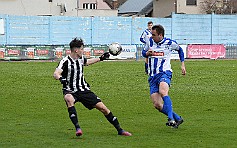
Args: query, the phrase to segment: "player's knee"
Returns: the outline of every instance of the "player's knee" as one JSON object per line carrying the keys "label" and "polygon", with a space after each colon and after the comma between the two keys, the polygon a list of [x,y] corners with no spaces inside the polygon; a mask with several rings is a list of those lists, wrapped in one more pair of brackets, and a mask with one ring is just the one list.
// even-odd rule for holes
{"label": "player's knee", "polygon": [[165,82],[161,82],[159,88],[159,95],[160,93],[161,97],[166,96],[168,95],[169,87],[167,83]]}
{"label": "player's knee", "polygon": [[64,97],[64,99],[68,105],[74,104],[75,101],[71,94],[66,94]]}
{"label": "player's knee", "polygon": [[110,110],[106,107],[102,107],[100,110],[102,113],[106,115],[107,114],[109,114]]}
{"label": "player's knee", "polygon": [[164,89],[160,89],[159,92],[161,95],[161,97],[167,96],[168,95],[168,91]]}
{"label": "player's knee", "polygon": [[160,110],[158,111],[162,110],[162,107],[163,105],[159,103],[154,103],[154,107],[158,110]]}
{"label": "player's knee", "polygon": [[109,113],[106,108],[101,108],[100,111],[104,114],[108,114]]}
{"label": "player's knee", "polygon": [[109,114],[110,110],[103,104],[101,103],[97,103],[96,108],[101,112],[106,115]]}

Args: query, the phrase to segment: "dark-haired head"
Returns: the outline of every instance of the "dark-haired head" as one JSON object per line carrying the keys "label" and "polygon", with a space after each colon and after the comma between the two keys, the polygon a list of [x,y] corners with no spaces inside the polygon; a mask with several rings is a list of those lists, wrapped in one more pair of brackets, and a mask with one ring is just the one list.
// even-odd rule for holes
{"label": "dark-haired head", "polygon": [[152,30],[156,30],[157,34],[160,35],[161,34],[164,38],[165,31],[163,26],[161,25],[154,25],[152,28]]}
{"label": "dark-haired head", "polygon": [[152,23],[154,22],[150,21],[146,24],[150,25],[148,24],[154,24]]}
{"label": "dark-haired head", "polygon": [[71,51],[75,48],[80,48],[85,45],[84,44],[84,43],[82,39],[81,38],[77,39],[79,38],[74,38],[70,43],[69,45],[71,50]]}

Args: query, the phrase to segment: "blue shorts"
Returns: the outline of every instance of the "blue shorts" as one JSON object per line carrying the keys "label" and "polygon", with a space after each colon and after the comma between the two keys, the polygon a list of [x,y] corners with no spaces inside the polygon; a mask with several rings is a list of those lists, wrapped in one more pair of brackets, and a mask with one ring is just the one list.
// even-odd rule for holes
{"label": "blue shorts", "polygon": [[164,71],[166,72],[162,72],[157,74],[153,76],[150,76],[148,80],[150,88],[150,95],[154,93],[159,92],[159,86],[160,82],[165,82],[170,86],[172,76],[172,72],[170,71]]}

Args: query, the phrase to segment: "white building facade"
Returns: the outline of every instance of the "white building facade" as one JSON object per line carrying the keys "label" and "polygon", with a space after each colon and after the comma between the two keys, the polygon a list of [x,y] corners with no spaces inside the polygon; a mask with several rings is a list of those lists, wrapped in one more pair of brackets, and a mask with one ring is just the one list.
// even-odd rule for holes
{"label": "white building facade", "polygon": [[16,15],[35,16],[87,16],[117,16],[117,10],[113,10],[102,0],[0,0],[0,14]]}

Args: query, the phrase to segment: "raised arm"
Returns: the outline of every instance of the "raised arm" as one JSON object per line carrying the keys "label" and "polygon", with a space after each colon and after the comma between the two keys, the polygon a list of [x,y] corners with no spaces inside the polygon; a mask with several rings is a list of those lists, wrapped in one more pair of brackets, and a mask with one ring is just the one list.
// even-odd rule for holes
{"label": "raised arm", "polygon": [[86,66],[87,65],[90,65],[96,63],[100,61],[102,61],[109,58],[110,55],[109,52],[106,52],[98,58],[95,58],[89,59],[84,62]]}

